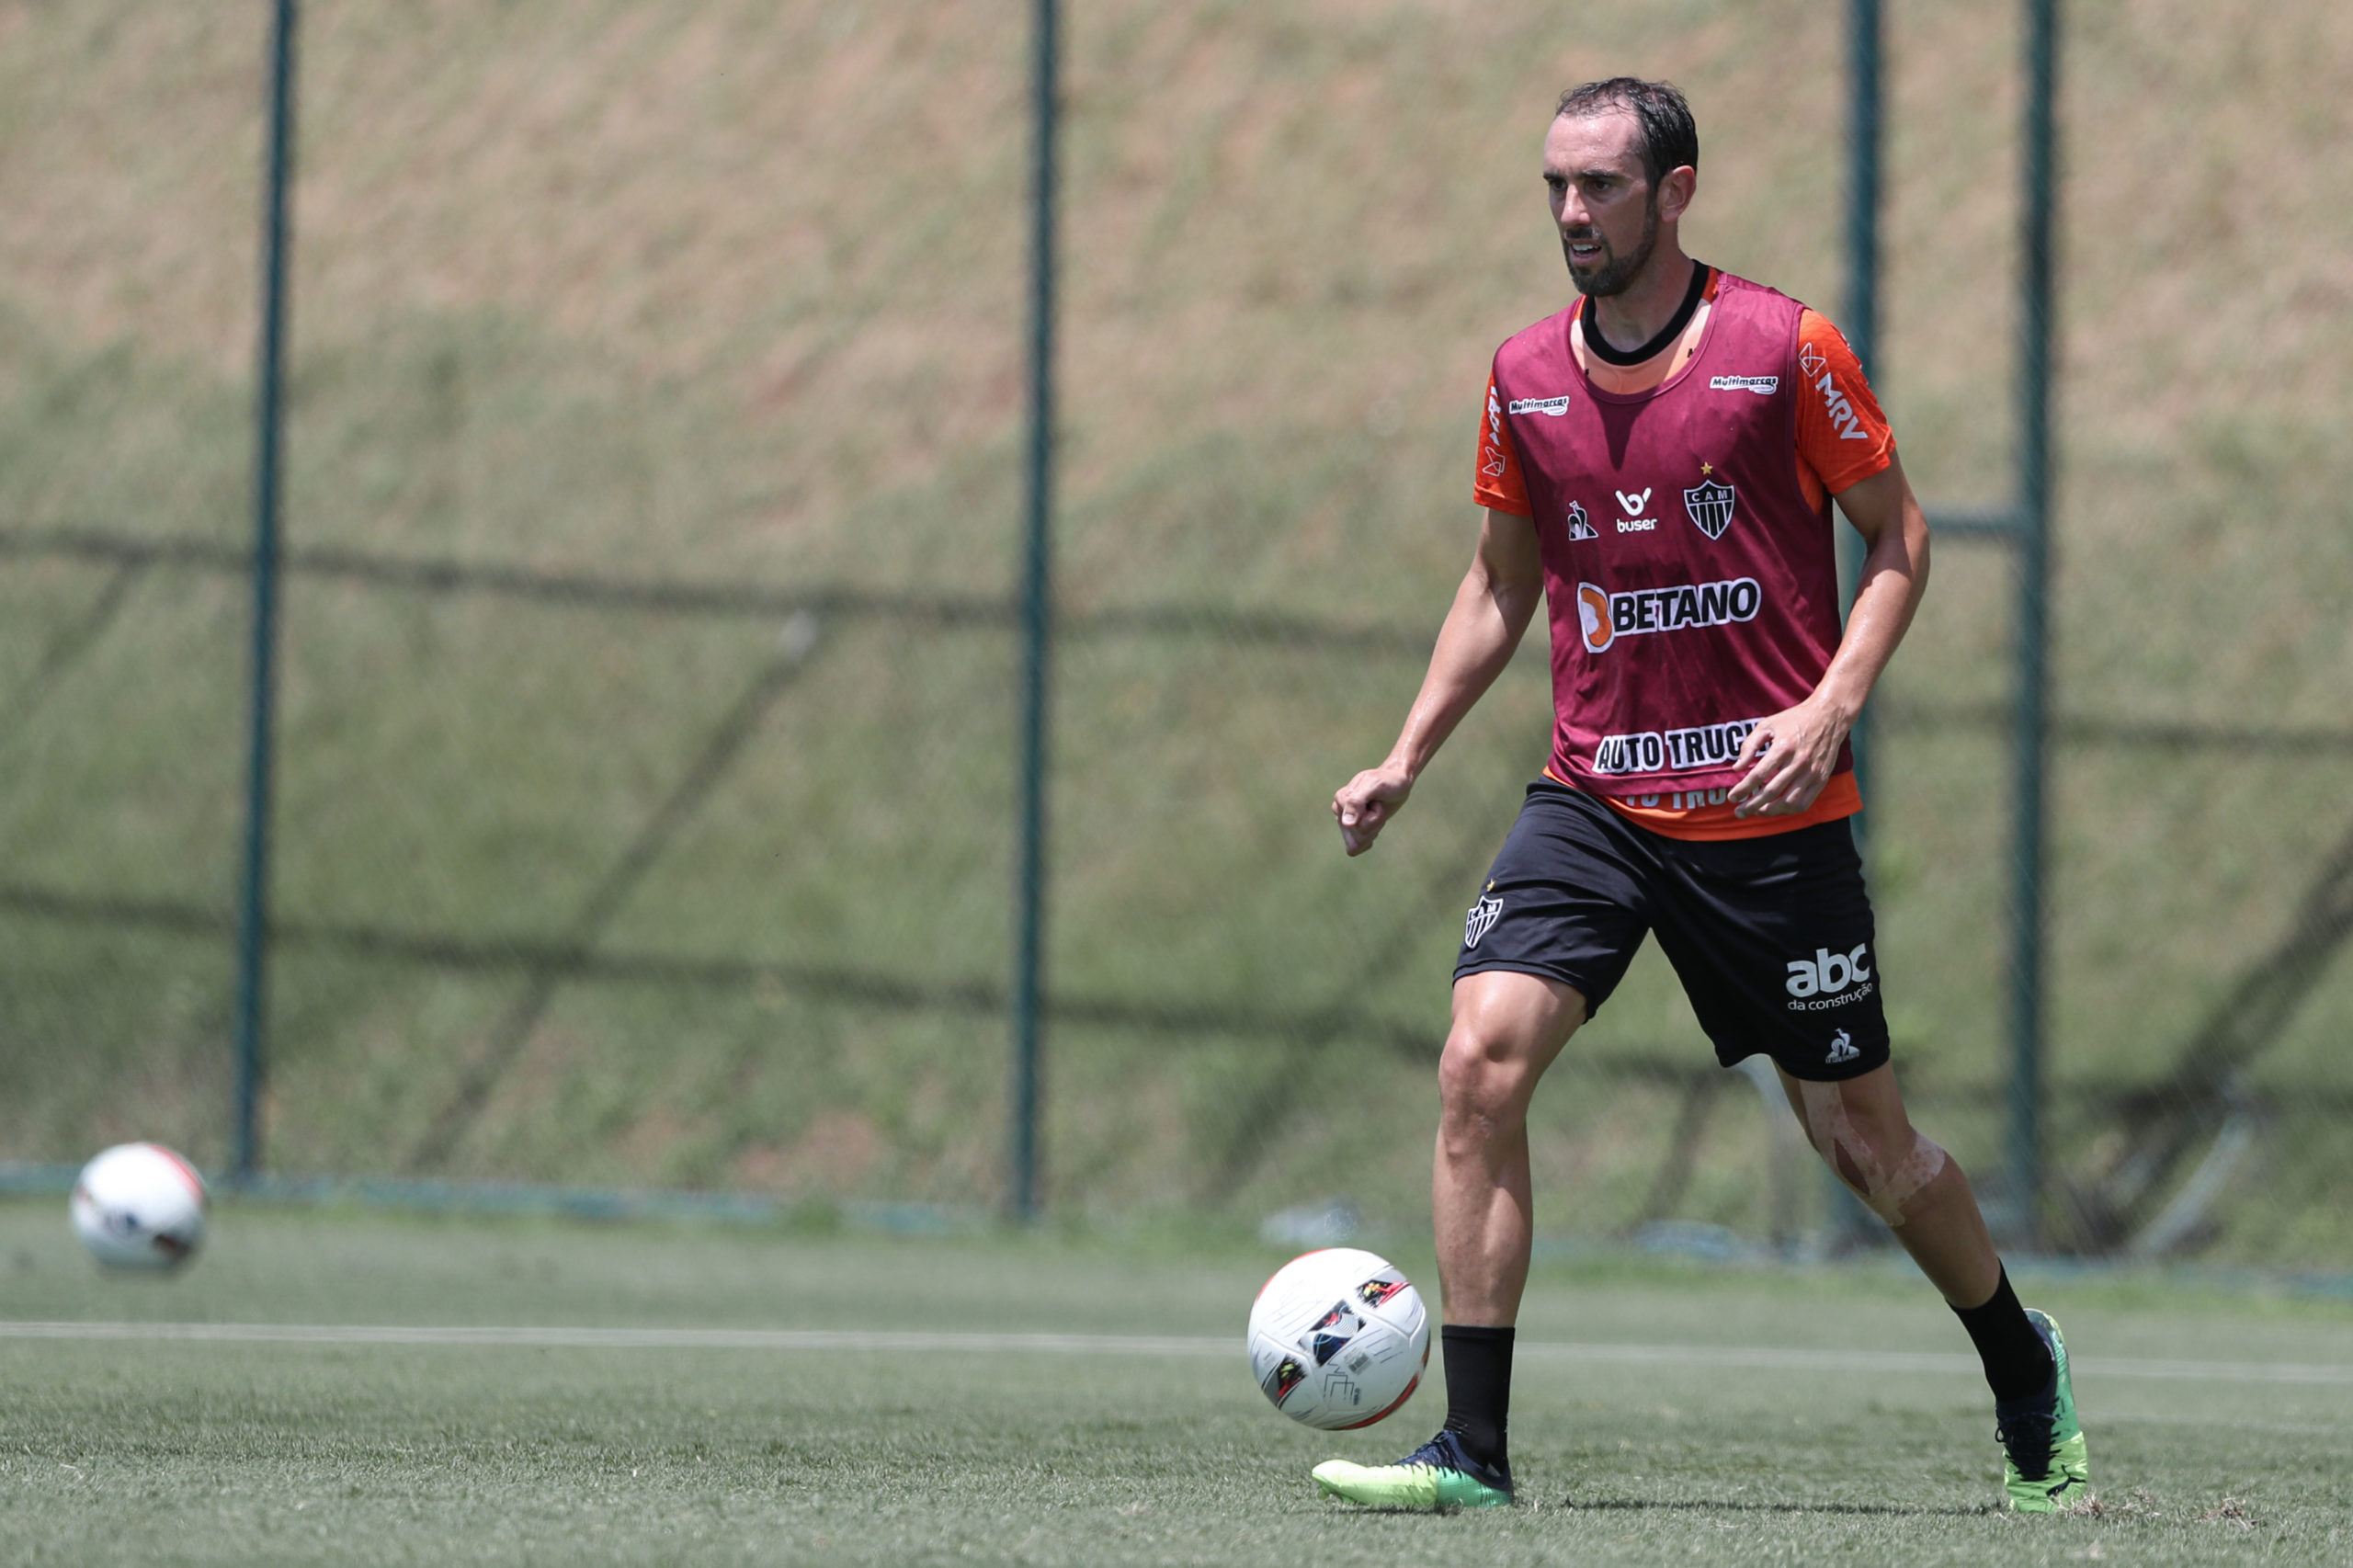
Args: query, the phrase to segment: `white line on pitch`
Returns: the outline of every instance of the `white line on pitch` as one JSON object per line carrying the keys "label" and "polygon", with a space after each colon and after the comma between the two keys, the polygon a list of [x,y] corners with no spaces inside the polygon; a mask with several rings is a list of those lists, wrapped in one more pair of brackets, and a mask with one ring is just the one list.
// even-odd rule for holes
{"label": "white line on pitch", "polygon": [[[1112,1335],[1057,1334],[597,1327],[0,1321],[0,1339],[205,1342],[343,1346],[471,1346],[549,1348],[1018,1353],[1092,1355],[1240,1357],[1239,1337]],[[1976,1374],[1976,1358],[1957,1354],[1620,1343],[1528,1342],[1518,1347],[1519,1357],[1552,1361],[1823,1372]],[[2076,1369],[2094,1378],[2353,1384],[2353,1365],[2079,1357]]]}

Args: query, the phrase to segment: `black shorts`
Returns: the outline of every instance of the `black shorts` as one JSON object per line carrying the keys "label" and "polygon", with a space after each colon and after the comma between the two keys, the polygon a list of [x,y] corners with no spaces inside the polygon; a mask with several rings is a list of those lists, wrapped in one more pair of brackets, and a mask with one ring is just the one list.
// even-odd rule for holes
{"label": "black shorts", "polygon": [[1608,999],[1647,932],[1654,931],[1722,1065],[1764,1051],[1793,1077],[1826,1082],[1855,1077],[1890,1060],[1872,915],[1848,824],[1844,819],[1747,840],[1685,841],[1648,833],[1596,799],[1545,779],[1529,786],[1525,805],[1469,913],[1455,978],[1495,970],[1525,972],[1558,980],[1582,993],[1589,1017]]}

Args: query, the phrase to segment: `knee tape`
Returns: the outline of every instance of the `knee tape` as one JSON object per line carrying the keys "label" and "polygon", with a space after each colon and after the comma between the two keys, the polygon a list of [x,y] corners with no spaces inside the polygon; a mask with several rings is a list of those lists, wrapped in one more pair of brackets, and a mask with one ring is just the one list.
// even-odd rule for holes
{"label": "knee tape", "polygon": [[1837,1085],[1799,1081],[1809,1137],[1836,1176],[1892,1228],[1904,1224],[1904,1210],[1915,1194],[1940,1175],[1948,1157],[1939,1145],[1914,1131],[1910,1147],[1894,1159],[1886,1159],[1861,1136],[1846,1111]]}

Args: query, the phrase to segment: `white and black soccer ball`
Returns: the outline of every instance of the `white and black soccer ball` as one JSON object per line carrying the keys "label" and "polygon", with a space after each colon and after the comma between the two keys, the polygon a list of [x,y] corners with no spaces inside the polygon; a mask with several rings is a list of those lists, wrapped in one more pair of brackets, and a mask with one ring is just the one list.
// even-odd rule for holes
{"label": "white and black soccer ball", "polygon": [[1427,1314],[1418,1294],[1400,1269],[1372,1253],[1347,1247],[1310,1252],[1284,1266],[1264,1285],[1250,1312],[1247,1345],[1253,1375],[1270,1402],[1286,1415],[1315,1428],[1347,1429],[1372,1425],[1397,1410],[1413,1393],[1427,1365],[1430,1336]]}
{"label": "white and black soccer ball", "polygon": [[205,1236],[209,1196],[203,1179],[182,1156],[158,1144],[142,1142],[119,1145],[103,1151],[83,1168],[73,1189],[70,1206],[74,1227],[83,1244],[101,1265],[117,1269],[170,1270],[184,1265],[196,1254]]}

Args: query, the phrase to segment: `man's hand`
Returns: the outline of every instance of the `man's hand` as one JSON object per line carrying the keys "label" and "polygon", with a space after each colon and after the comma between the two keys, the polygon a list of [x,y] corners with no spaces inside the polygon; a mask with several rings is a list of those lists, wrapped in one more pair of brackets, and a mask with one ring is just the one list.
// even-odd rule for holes
{"label": "man's hand", "polygon": [[1543,595],[1542,565],[1536,530],[1529,518],[1490,509],[1485,513],[1479,545],[1441,629],[1421,687],[1389,757],[1379,767],[1359,773],[1335,795],[1332,807],[1350,858],[1366,852],[1410,794],[1415,779],[1462,717],[1508,663]]}
{"label": "man's hand", "polygon": [[1798,815],[1812,807],[1833,773],[1838,754],[1873,686],[1910,622],[1927,580],[1929,551],[1928,527],[1898,460],[1893,457],[1887,469],[1836,494],[1838,506],[1870,547],[1838,651],[1808,699],[1762,721],[1745,739],[1734,764],[1745,772],[1729,796],[1739,817]]}
{"label": "man's hand", "polygon": [[1810,809],[1833,774],[1841,746],[1853,724],[1852,715],[1842,715],[1819,691],[1803,702],[1761,721],[1745,740],[1734,765],[1748,770],[1729,795],[1737,817],[1795,815]]}
{"label": "man's hand", "polygon": [[1414,782],[1404,767],[1392,762],[1358,773],[1334,796],[1333,807],[1347,855],[1354,858],[1370,848],[1384,825],[1407,801]]}

